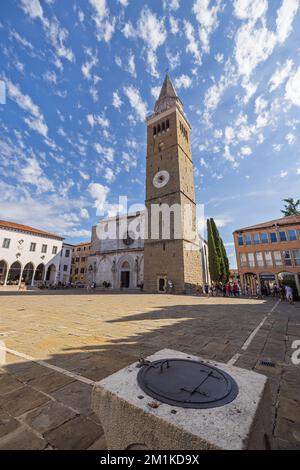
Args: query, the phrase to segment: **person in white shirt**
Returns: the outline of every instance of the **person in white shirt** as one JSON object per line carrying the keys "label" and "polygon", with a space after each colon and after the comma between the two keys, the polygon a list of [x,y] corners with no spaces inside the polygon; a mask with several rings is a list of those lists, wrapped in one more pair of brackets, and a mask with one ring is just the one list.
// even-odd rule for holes
{"label": "person in white shirt", "polygon": [[288,285],[285,286],[286,300],[290,303],[288,304],[292,304],[293,302],[293,292],[292,288]]}

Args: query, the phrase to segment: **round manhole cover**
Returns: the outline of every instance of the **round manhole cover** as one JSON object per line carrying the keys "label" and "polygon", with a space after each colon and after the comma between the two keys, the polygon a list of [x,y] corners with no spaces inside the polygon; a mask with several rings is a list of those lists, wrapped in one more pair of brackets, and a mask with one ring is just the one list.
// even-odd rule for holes
{"label": "round manhole cover", "polygon": [[137,378],[140,388],[148,395],[159,401],[175,406],[187,408],[209,408],[220,407],[233,401],[238,394],[238,386],[232,377],[225,372],[217,368],[204,363],[186,359],[164,359],[145,364],[139,372]]}

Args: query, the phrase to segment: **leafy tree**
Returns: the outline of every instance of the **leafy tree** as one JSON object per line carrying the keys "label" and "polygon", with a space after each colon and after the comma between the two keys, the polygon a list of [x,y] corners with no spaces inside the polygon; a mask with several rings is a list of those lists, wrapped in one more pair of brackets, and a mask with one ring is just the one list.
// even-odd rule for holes
{"label": "leafy tree", "polygon": [[283,200],[283,202],[285,202],[284,210],[281,210],[281,211],[284,215],[285,216],[298,215],[299,213],[300,199],[296,200],[295,200],[292,198],[288,198]]}
{"label": "leafy tree", "polygon": [[219,282],[221,272],[220,267],[220,259],[218,255],[211,225],[211,220],[208,219],[207,222],[208,244],[209,269],[210,273],[211,279],[214,282]]}

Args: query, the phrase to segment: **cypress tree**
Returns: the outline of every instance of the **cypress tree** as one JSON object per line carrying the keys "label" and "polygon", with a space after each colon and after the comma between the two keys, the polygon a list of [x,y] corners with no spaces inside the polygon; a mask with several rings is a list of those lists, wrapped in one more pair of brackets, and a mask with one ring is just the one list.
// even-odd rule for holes
{"label": "cypress tree", "polygon": [[215,219],[211,219],[210,221],[212,229],[214,239],[217,253],[220,260],[220,276],[219,281],[223,282],[224,283],[228,282],[230,274],[229,266],[229,262],[224,244],[214,220]]}
{"label": "cypress tree", "polygon": [[215,242],[211,225],[211,222],[208,218],[207,222],[208,244],[209,269],[210,273],[211,279],[214,282],[218,282],[220,277],[220,261],[216,248]]}
{"label": "cypress tree", "polygon": [[226,283],[227,283],[230,277],[230,269],[229,262],[227,254],[222,238],[221,239],[221,244],[222,254],[224,262],[224,278],[223,282]]}
{"label": "cypress tree", "polygon": [[216,249],[217,255],[219,259],[220,271],[218,282],[224,282],[225,277],[225,265],[223,257],[222,249],[221,244],[221,240],[218,229],[213,218],[210,218],[210,223],[214,240]]}

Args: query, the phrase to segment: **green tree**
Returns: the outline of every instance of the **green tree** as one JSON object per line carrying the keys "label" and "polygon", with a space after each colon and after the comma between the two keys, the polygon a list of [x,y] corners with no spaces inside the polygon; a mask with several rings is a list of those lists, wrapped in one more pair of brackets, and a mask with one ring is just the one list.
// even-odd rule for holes
{"label": "green tree", "polygon": [[211,280],[214,282],[219,282],[220,276],[220,259],[218,255],[216,247],[210,220],[208,218],[207,222],[208,244],[209,269],[210,273]]}
{"label": "green tree", "polygon": [[300,199],[296,200],[295,200],[292,198],[288,198],[283,200],[283,202],[285,202],[284,210],[281,210],[281,211],[284,215],[285,216],[298,215],[299,213]]}
{"label": "green tree", "polygon": [[216,224],[213,218],[211,218],[210,223],[213,235],[217,253],[218,257],[219,257],[220,273],[219,281],[225,283],[229,280],[230,273],[229,266],[229,262],[224,244]]}
{"label": "green tree", "polygon": [[230,268],[229,261],[225,247],[222,238],[221,241],[221,247],[222,255],[224,262],[224,274],[223,283],[227,283],[229,281],[230,275]]}
{"label": "green tree", "polygon": [[218,280],[219,282],[223,282],[223,280],[225,277],[225,266],[222,251],[221,244],[221,240],[219,232],[215,222],[213,218],[210,219],[210,224],[213,236],[216,249],[217,255],[219,259],[220,271],[219,279]]}

